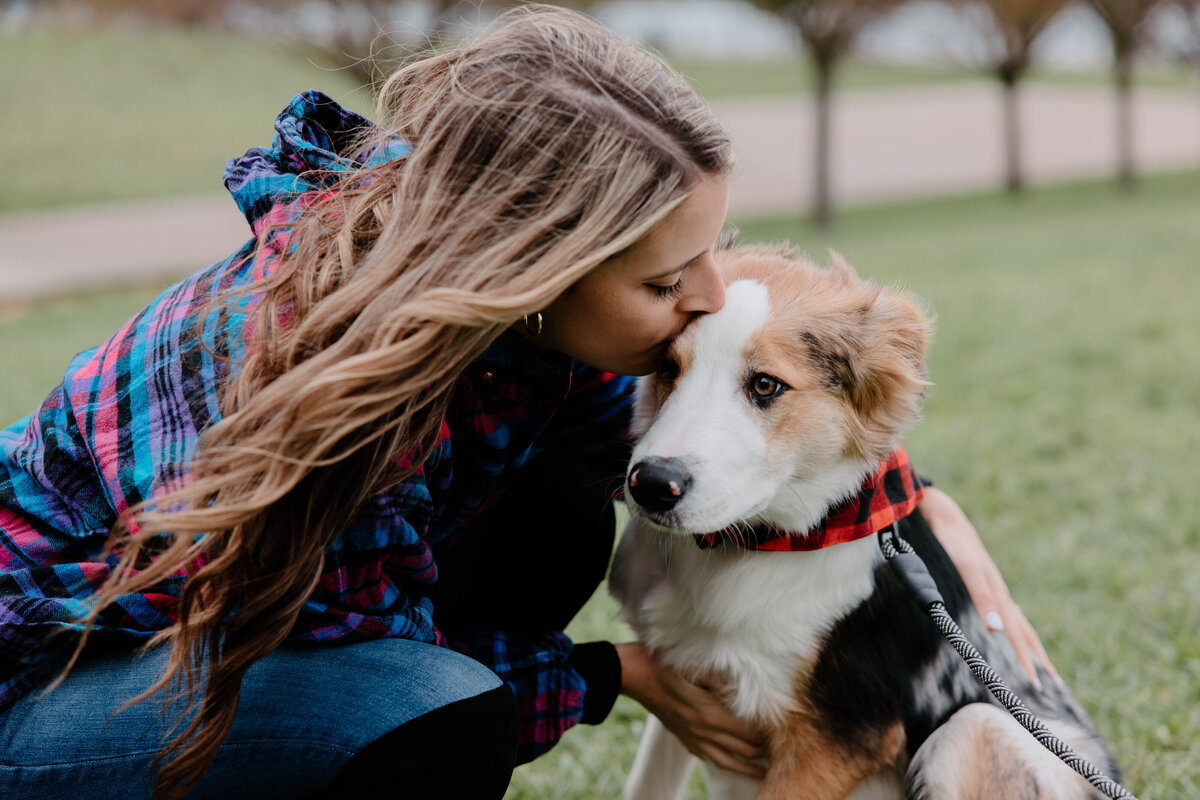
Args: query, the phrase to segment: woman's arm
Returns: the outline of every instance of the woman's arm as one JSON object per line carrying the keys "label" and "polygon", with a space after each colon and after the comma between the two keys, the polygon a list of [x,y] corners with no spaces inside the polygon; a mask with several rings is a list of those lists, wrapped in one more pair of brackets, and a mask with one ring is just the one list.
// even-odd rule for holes
{"label": "woman's arm", "polygon": [[1057,680],[1058,674],[1046,653],[1037,634],[1011,597],[1001,574],[986,550],[975,528],[957,504],[944,492],[932,486],[925,488],[925,498],[920,506],[920,510],[958,570],[977,610],[992,631],[1006,631],[1011,640],[1022,665],[1035,683],[1039,683],[1034,665],[1035,659]]}
{"label": "woman's arm", "polygon": [[765,739],[762,734],[734,716],[719,696],[719,683],[693,683],[686,680],[673,670],[660,664],[640,643],[616,644],[621,666],[621,693],[633,698],[657,717],[681,742],[689,752],[722,768],[759,778],[765,776],[765,769],[752,761],[766,757]]}

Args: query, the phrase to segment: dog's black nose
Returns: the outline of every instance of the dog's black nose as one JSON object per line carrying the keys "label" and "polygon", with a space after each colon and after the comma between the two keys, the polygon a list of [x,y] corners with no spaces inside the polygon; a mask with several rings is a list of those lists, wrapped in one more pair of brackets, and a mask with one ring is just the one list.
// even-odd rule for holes
{"label": "dog's black nose", "polygon": [[630,471],[628,481],[629,491],[635,501],[649,511],[665,511],[674,507],[684,495],[690,486],[692,478],[676,459],[649,458],[634,465]]}

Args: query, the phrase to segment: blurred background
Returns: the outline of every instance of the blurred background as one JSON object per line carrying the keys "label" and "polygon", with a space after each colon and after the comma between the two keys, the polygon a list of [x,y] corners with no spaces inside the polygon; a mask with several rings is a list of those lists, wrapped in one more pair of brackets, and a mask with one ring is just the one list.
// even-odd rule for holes
{"label": "blurred background", "polygon": [[[733,137],[737,160],[729,214],[747,241],[789,239],[822,262],[834,247],[866,276],[908,287],[938,316],[925,421],[906,442],[920,470],[957,499],[976,524],[1059,669],[1095,717],[1140,798],[1200,797],[1200,454],[1200,0],[619,0],[573,5],[662,53],[714,107]],[[504,4],[447,0],[0,0],[0,426],[24,417],[57,382],[71,354],[99,343],[172,281],[232,252],[250,233],[219,182],[227,159],[270,141],[274,116],[296,92],[313,87],[370,116],[373,84],[411,53],[485,25]],[[549,756],[518,770],[509,798],[617,798],[645,713],[624,698],[605,725],[571,732]],[[630,638],[600,595],[569,631],[579,640]],[[688,797],[706,796],[695,780]]]}

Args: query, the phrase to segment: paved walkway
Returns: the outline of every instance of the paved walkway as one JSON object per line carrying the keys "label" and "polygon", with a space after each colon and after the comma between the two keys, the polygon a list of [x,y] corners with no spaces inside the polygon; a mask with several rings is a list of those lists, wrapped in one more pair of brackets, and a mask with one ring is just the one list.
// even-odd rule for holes
{"label": "paved walkway", "polygon": [[[1002,187],[1004,178],[1001,99],[998,84],[966,83],[916,89],[845,93],[834,98],[832,170],[834,203],[843,206],[889,200],[980,191]],[[740,167],[732,190],[731,216],[769,213],[809,206],[813,172],[812,104],[794,101],[786,104],[726,104],[718,108],[732,137]],[[1021,130],[1027,179],[1033,184],[1112,175],[1115,168],[1115,105],[1112,91],[1104,87],[1038,86],[1024,87],[1020,100]],[[1144,171],[1200,167],[1200,97],[1187,93],[1141,90],[1134,98],[1134,146],[1137,168]]]}
{"label": "paved walkway", "polygon": [[[227,255],[248,237],[247,225],[226,196],[166,200],[0,217],[0,303],[121,282],[171,280]],[[999,186],[1002,181],[1001,121],[998,89],[988,82],[846,93],[836,97],[832,172],[836,202],[842,206],[895,199],[976,191]],[[731,218],[790,212],[808,206],[812,172],[812,107],[805,99],[721,103],[715,108],[732,135],[738,163],[731,194]],[[1111,174],[1115,150],[1112,94],[1104,87],[1034,87],[1027,88],[1022,100],[1027,173],[1032,184]],[[1190,95],[1144,90],[1137,95],[1135,109],[1135,148],[1139,169],[1150,170],[1200,166],[1200,100]]]}

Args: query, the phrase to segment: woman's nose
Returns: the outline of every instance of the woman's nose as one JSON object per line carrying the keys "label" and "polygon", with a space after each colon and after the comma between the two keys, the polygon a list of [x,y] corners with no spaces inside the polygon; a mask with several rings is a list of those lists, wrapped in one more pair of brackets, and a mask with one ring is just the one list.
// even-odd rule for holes
{"label": "woman's nose", "polygon": [[701,262],[693,265],[696,277],[691,289],[685,292],[677,307],[679,311],[689,313],[712,313],[721,309],[725,301],[725,287],[723,278],[712,255],[708,253]]}

